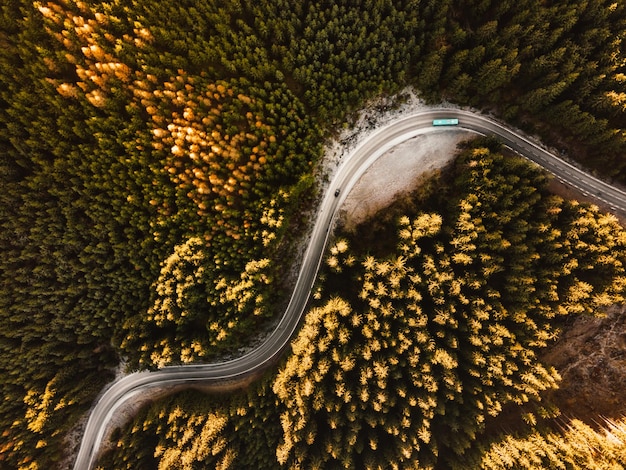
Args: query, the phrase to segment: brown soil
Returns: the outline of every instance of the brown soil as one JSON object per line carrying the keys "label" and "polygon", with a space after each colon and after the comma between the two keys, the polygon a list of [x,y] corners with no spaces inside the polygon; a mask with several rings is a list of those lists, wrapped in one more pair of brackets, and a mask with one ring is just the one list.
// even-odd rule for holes
{"label": "brown soil", "polygon": [[602,421],[601,417],[620,418],[626,415],[626,306],[617,306],[610,309],[604,318],[579,317],[574,320],[571,325],[565,328],[559,340],[547,350],[542,359],[546,364],[554,366],[559,372],[562,378],[559,389],[548,392],[544,399],[552,402],[558,406],[564,418],[578,418],[590,425],[595,425]]}
{"label": "brown soil", "polygon": [[[548,347],[539,359],[544,365],[553,367],[559,372],[561,379],[558,389],[544,392],[541,397],[543,405],[547,405],[549,409],[558,412],[555,419],[543,422],[561,430],[571,419],[578,419],[595,428],[604,426],[605,419],[619,419],[626,416],[626,306],[615,306],[610,309],[604,317],[580,316],[562,328],[560,338],[552,345]],[[491,437],[500,436],[503,432],[508,434],[522,433],[530,429],[522,418],[523,413],[538,411],[532,403],[522,406],[510,404],[504,406],[502,411],[497,417],[487,419],[484,436]]]}

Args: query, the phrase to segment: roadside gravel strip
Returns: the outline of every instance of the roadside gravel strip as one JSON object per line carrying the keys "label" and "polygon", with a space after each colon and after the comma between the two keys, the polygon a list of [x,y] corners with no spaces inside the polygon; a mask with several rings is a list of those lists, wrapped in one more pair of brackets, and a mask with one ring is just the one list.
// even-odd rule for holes
{"label": "roadside gravel strip", "polygon": [[153,372],[139,372],[125,376],[109,385],[98,399],[90,414],[74,466],[74,470],[85,470],[93,467],[107,431],[107,425],[118,410],[130,400],[139,400],[193,387],[221,390],[246,382],[277,362],[298,327],[319,269],[332,226],[343,201],[362,175],[373,162],[394,147],[415,136],[442,130],[432,126],[433,119],[456,118],[460,121],[455,128],[483,135],[494,135],[512,150],[544,167],[564,183],[575,187],[591,198],[607,205],[619,215],[626,216],[626,193],[571,165],[515,131],[492,119],[473,112],[452,108],[435,108],[424,110],[398,119],[373,132],[348,155],[337,170],[322,201],[294,291],[288,306],[276,328],[259,347],[238,358],[219,363],[165,367]]}

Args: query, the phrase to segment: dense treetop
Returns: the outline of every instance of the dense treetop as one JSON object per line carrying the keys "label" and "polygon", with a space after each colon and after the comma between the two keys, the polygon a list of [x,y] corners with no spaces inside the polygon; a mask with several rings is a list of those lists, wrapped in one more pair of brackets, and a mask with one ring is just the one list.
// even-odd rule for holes
{"label": "dense treetop", "polygon": [[[600,312],[603,307],[623,300],[626,233],[612,216],[547,193],[545,174],[522,160],[504,156],[480,142],[465,149],[454,165],[449,186],[440,179],[437,192],[419,202],[423,210],[397,217],[390,233],[378,232],[379,254],[351,249],[351,239],[362,239],[363,234],[348,234],[335,240],[326,259],[327,269],[316,291],[317,300],[292,344],[291,352],[275,376],[270,376],[255,390],[215,405],[213,397],[195,396],[196,406],[189,411],[175,398],[158,404],[138,418],[120,437],[118,450],[104,457],[108,466],[119,466],[137,449],[145,449],[142,458],[160,468],[211,467],[234,468],[274,468],[279,464],[287,468],[467,468],[469,461],[477,468],[506,468],[506,462],[523,462],[531,446],[542,446],[547,454],[542,462],[576,462],[571,468],[585,468],[585,462],[617,461],[624,448],[597,434],[593,439],[608,452],[603,458],[577,451],[575,442],[587,440],[594,433],[578,422],[566,434],[546,434],[534,425],[558,413],[549,403],[541,403],[541,391],[558,386],[559,372],[542,364],[538,353],[556,337],[559,325],[569,316]],[[485,438],[485,422],[500,415],[504,407],[518,409],[531,432],[530,438]],[[258,429],[263,447],[253,456],[245,446]],[[200,446],[190,442],[209,428],[211,438]],[[174,423],[166,433],[158,427],[165,420]],[[501,448],[507,456],[498,464]],[[146,429],[146,434],[136,434],[133,429]]]}
{"label": "dense treetop", "polygon": [[[315,180],[322,140],[371,97],[413,85],[430,101],[448,100],[485,108],[542,136],[588,166],[624,181],[626,74],[622,42],[626,21],[626,5],[612,1],[369,0],[304,1],[262,0],[102,1],[86,0],[4,0],[0,8],[0,246],[3,256],[0,262],[0,388],[5,398],[0,405],[3,427],[0,463],[10,467],[50,467],[61,458],[63,436],[84,412],[122,357],[133,369],[207,359],[237,348],[277,313],[287,288],[279,259],[288,259],[315,198]],[[583,274],[571,283],[573,291],[585,291],[588,280]],[[490,254],[496,263],[504,254]],[[500,283],[507,275],[494,273]]]}

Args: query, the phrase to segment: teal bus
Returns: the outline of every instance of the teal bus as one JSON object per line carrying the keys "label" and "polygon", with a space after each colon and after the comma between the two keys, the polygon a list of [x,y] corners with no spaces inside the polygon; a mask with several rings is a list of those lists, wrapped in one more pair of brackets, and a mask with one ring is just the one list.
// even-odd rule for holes
{"label": "teal bus", "polygon": [[436,119],[432,121],[432,125],[435,126],[451,126],[458,125],[459,121],[458,119],[454,118],[449,118],[445,119]]}

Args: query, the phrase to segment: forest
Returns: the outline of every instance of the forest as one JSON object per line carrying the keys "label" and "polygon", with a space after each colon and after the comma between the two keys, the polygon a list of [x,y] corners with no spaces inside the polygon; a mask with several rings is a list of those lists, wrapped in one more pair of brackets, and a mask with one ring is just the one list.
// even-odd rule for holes
{"label": "forest", "polygon": [[[626,5],[615,1],[369,0],[290,1],[284,0],[183,0],[175,3],[149,0],[4,0],[0,6],[0,309],[1,468],[60,468],[69,448],[66,438],[122,363],[127,371],[214,359],[237,350],[278,316],[290,287],[280,260],[288,259],[305,233],[307,218],[318,196],[319,164],[324,141],[352,119],[368,99],[414,87],[427,102],[448,101],[488,111],[560,148],[567,156],[607,178],[626,183],[626,62],[621,43],[626,29]],[[555,384],[556,374],[536,363],[534,350],[554,338],[561,315],[588,314],[619,297],[614,277],[621,268],[619,230],[608,215],[554,201],[524,186],[519,194],[525,208],[552,201],[545,230],[517,222],[491,221],[523,234],[524,240],[508,239],[488,225],[471,227],[475,201],[468,195],[465,204],[416,215],[399,233],[426,231],[416,240],[406,239],[406,260],[417,246],[427,254],[433,292],[406,330],[407,343],[423,344],[415,329],[437,311],[440,329],[429,332],[443,345],[423,354],[438,361],[423,377],[388,376],[390,381],[444,380],[422,406],[423,427],[402,431],[410,445],[400,439],[384,449],[405,455],[398,465],[431,465],[439,447],[463,450],[475,429],[459,423],[459,442],[438,442],[427,430],[452,425],[441,422],[436,397],[449,395],[449,415],[459,414],[468,399],[474,417],[498,411],[492,396],[473,403],[460,383],[488,369],[494,375],[486,389],[508,384],[507,400],[517,403],[538,395],[535,382]],[[176,423],[205,423],[195,412],[214,415],[203,442],[214,438],[224,465],[247,465],[236,445],[280,449],[280,462],[290,466],[332,455],[302,455],[302,442],[315,438],[306,419],[321,403],[290,403],[283,417],[262,418],[278,397],[296,393],[268,380],[245,396],[225,400],[222,408],[195,408],[193,395],[172,398],[181,411]],[[498,315],[500,302],[478,285],[489,276],[518,309],[516,315],[492,322],[470,318],[458,323],[445,308],[459,309],[471,291],[487,302],[471,314]],[[302,331],[319,329],[321,315],[345,320],[354,318],[373,329],[366,314],[342,314],[367,304],[357,297],[315,306]],[[146,445],[147,459],[175,459],[181,436],[176,427],[152,418],[161,440],[156,454]],[[226,447],[220,433],[258,419],[275,420],[262,434]],[[474,236],[503,244],[492,252],[483,246],[474,279],[454,279],[454,266],[470,264]],[[504,340],[467,359],[449,352],[453,341],[477,342]],[[372,446],[360,438],[391,441],[380,416],[355,434],[360,446]],[[442,217],[465,215],[452,252],[437,252],[437,239],[455,231]],[[574,250],[564,228],[575,221],[582,225],[571,231],[597,250],[584,255]],[[520,454],[543,437],[531,434],[499,444]],[[374,396],[365,404],[390,414],[403,412],[401,399],[385,406]],[[280,421],[298,419],[301,435],[282,435]],[[350,247],[335,246],[334,267],[344,269]],[[349,296],[351,276],[343,272],[337,299]],[[337,420],[366,411],[337,405]],[[532,329],[507,337],[501,334],[528,321]],[[528,214],[513,206],[497,216],[505,219]],[[522,273],[527,298],[510,279]],[[336,459],[347,458],[341,452],[353,444],[337,442]],[[341,371],[321,364],[320,378]],[[528,383],[510,377],[521,365]],[[469,361],[483,357],[481,369],[465,368]],[[509,364],[503,350],[521,347]],[[514,184],[505,178],[489,185],[497,195],[500,184]],[[406,288],[406,278],[399,278],[389,290]],[[276,455],[259,454],[269,465],[275,465]],[[388,293],[372,291],[382,306]],[[527,240],[528,252],[511,253]],[[557,259],[571,259],[565,273]],[[379,458],[363,450],[358,459]],[[557,436],[544,445],[560,446]],[[296,371],[285,369],[283,381]],[[543,251],[557,249],[550,259]]]}
{"label": "forest", "polygon": [[[102,468],[278,468],[452,468],[563,468],[598,469],[624,462],[626,421],[608,422],[614,440],[577,420],[563,435],[548,426],[559,413],[557,404],[542,400],[543,392],[558,387],[559,372],[541,362],[540,355],[571,316],[600,314],[605,307],[624,300],[626,232],[612,215],[548,193],[546,174],[519,158],[502,156],[495,142],[475,141],[462,150],[448,176],[440,177],[430,194],[423,193],[410,201],[420,209],[408,212],[406,204],[383,210],[394,215],[373,234],[367,222],[353,233],[339,233],[328,252],[324,271],[316,288],[315,301],[279,370],[253,389],[228,398],[189,393],[161,401],[142,412],[131,425],[119,432],[114,449],[101,461]],[[486,434],[486,427],[508,407],[519,411],[518,436],[505,432]]]}

